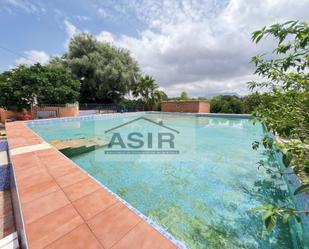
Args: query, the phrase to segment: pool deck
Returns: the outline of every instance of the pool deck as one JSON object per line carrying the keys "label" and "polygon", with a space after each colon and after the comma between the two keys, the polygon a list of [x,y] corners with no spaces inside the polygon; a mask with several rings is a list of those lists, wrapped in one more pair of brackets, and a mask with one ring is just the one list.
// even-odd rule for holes
{"label": "pool deck", "polygon": [[169,240],[117,198],[86,174],[70,160],[53,147],[44,141],[22,122],[6,123],[6,128],[10,158],[12,166],[12,193],[14,193],[13,202],[17,226],[22,247],[34,249],[43,248],[85,248],[89,249],[96,248],[130,249],[149,248],[166,249],[178,247]]}

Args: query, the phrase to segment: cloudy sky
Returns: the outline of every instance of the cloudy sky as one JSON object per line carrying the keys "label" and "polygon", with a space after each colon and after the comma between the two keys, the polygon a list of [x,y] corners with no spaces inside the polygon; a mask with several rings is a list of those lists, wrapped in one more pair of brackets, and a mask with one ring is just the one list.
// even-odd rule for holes
{"label": "cloudy sky", "polygon": [[251,32],[264,26],[289,20],[309,21],[309,0],[153,0],[52,0],[0,0],[0,28],[1,32],[0,47],[0,72],[22,63],[30,64],[36,62],[46,63],[51,56],[60,55],[66,51],[70,37],[82,31],[92,32],[100,41],[106,41],[121,47],[127,48],[139,63],[143,72],[153,75],[167,93],[171,96],[179,95],[183,91],[187,91],[190,96],[208,96],[213,94],[228,93],[247,94],[246,82],[252,78],[253,67],[249,62],[252,55],[271,50],[273,43],[270,39],[257,46],[250,41]]}

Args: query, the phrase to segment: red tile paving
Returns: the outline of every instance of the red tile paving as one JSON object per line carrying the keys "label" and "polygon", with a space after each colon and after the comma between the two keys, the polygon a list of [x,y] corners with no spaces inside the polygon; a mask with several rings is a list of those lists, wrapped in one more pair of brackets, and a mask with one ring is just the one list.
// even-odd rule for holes
{"label": "red tile paving", "polygon": [[98,214],[117,202],[116,198],[115,198],[109,193],[105,190],[101,188],[88,195],[73,202],[73,204],[80,214],[85,220],[87,220]]}
{"label": "red tile paving", "polygon": [[[70,161],[53,148],[12,155],[11,157],[14,173],[18,190],[28,243],[30,249],[49,248],[85,248],[89,249],[104,248],[123,248],[128,249],[151,248],[163,249],[176,248],[174,244],[167,239],[102,187],[83,172]],[[8,123],[6,127],[9,146],[10,150],[26,146],[38,144],[44,142],[37,135],[22,122]]]}
{"label": "red tile paving", "polygon": [[26,226],[28,238],[28,242],[31,248],[43,248],[48,245],[67,234],[80,225],[84,223],[83,220],[71,204],[66,206],[56,210],[57,211],[52,212],[47,215],[32,222]]}
{"label": "red tile paving", "polygon": [[68,249],[68,245],[70,248],[79,249],[103,249],[103,248],[100,244],[87,225],[83,224],[82,225],[78,227],[60,239],[50,245],[51,246],[45,247],[48,249]]}
{"label": "red tile paving", "polygon": [[104,248],[110,248],[140,222],[141,222],[141,218],[139,217],[125,206],[125,205],[120,202],[116,203],[109,208],[103,212],[94,217],[87,222],[90,228],[94,233],[101,243],[103,244]]}
{"label": "red tile paving", "polygon": [[35,200],[31,202],[26,203],[23,208],[24,214],[25,219],[26,223],[30,223],[56,210],[69,204],[70,204],[70,202],[65,195],[62,190],[58,190],[41,198]]}
{"label": "red tile paving", "polygon": [[57,183],[63,188],[71,185],[78,182],[88,178],[88,176],[84,173],[79,170],[72,172],[61,177],[56,178]]}
{"label": "red tile paving", "polygon": [[89,178],[85,179],[67,187],[64,187],[63,190],[71,201],[74,201],[87,195],[101,188],[102,187],[93,180]]}
{"label": "red tile paving", "polygon": [[[138,248],[142,249],[155,248],[175,249],[177,247],[176,246],[172,244],[158,232],[143,221],[136,226],[124,237],[111,248],[114,249],[133,249]],[[150,236],[141,236],[141,234],[147,234]]]}

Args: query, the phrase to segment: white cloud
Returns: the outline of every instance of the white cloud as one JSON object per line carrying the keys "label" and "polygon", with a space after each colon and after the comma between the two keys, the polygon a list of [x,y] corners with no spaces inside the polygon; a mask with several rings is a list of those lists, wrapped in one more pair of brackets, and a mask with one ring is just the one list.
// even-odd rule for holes
{"label": "white cloud", "polygon": [[69,43],[71,38],[78,33],[79,33],[79,31],[76,27],[76,26],[72,24],[69,20],[65,19],[64,22],[65,30],[67,34],[67,38],[64,45],[66,49],[67,48],[68,48]]}
{"label": "white cloud", "polygon": [[28,0],[1,0],[0,4],[0,10],[3,9],[9,12],[10,13],[14,13],[14,10],[18,9],[23,11],[29,14],[44,14],[46,13],[46,9],[40,4],[38,3],[34,3]]}
{"label": "white cloud", "polygon": [[103,18],[106,18],[108,15],[105,9],[101,8],[99,8],[98,11],[99,16]]}
{"label": "white cloud", "polygon": [[103,42],[113,43],[115,42],[115,38],[114,37],[111,33],[106,31],[103,31],[99,33],[96,37],[98,41]]}
{"label": "white cloud", "polygon": [[26,51],[24,52],[25,56],[20,58],[16,60],[15,64],[18,65],[23,64],[27,65],[31,65],[36,63],[45,64],[49,62],[50,57],[47,53],[43,51],[32,50],[30,51]]}
{"label": "white cloud", "polygon": [[64,21],[65,29],[67,33],[68,36],[71,37],[75,35],[77,32],[78,34],[78,29],[69,21],[66,19]]}
{"label": "white cloud", "polygon": [[262,51],[271,51],[273,44],[271,40],[263,42],[257,46],[251,42],[251,32],[264,26],[293,19],[308,21],[309,0],[266,0],[262,1],[256,0],[247,1],[241,0],[220,1],[216,0],[183,0],[179,1],[167,0],[154,1],[150,0],[136,1],[120,1],[116,4],[108,6],[123,15],[133,11],[138,19],[144,23],[147,27],[139,33],[139,37],[123,36],[116,36],[103,30],[98,37],[103,40],[108,40],[119,46],[129,49],[138,61],[143,71],[153,75],[170,95],[177,95],[185,89],[194,96],[202,96],[211,92],[218,92],[231,91],[244,94],[248,91],[245,82],[252,78],[253,66],[249,63],[251,56]]}

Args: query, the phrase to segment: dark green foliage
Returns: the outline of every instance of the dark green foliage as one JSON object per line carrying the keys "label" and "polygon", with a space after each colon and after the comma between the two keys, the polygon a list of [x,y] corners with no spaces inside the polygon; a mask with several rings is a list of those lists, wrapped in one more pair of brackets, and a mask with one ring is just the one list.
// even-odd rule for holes
{"label": "dark green foliage", "polygon": [[182,92],[180,95],[179,100],[189,100],[190,99],[188,93],[186,92]]}
{"label": "dark green foliage", "polygon": [[187,92],[183,91],[184,92],[181,92],[180,96],[171,98],[169,98],[169,100],[176,101],[182,101],[191,100],[195,100],[194,98],[190,98]]}
{"label": "dark green foliage", "polygon": [[251,89],[268,89],[267,93],[263,94],[259,107],[255,112],[255,117],[266,124],[267,128],[275,133],[279,136],[285,138],[287,141],[278,145],[285,155],[285,161],[294,168],[297,172],[303,170],[309,173],[309,90],[309,27],[308,23],[303,23],[294,21],[290,21],[285,23],[273,25],[268,28],[264,27],[263,29],[253,33],[252,38],[256,43],[266,35],[274,37],[278,42],[278,46],[271,52],[277,56],[270,56],[266,54],[254,56],[251,61],[256,65],[256,69],[255,73],[264,79],[260,82],[249,82],[248,84]]}
{"label": "dark green foliage", "polygon": [[211,112],[214,113],[224,113],[245,114],[249,114],[253,113],[256,108],[258,107],[261,102],[264,95],[262,94],[257,93],[253,93],[246,96],[242,97],[227,95],[220,95],[212,98],[211,101]]}
{"label": "dark green foliage", "polygon": [[241,98],[240,98],[236,96],[232,96],[226,95],[227,96],[221,95],[219,96],[217,96],[211,99],[211,112],[214,113],[233,113],[238,114],[243,113],[243,104]]}
{"label": "dark green foliage", "polygon": [[0,107],[10,110],[20,110],[23,108],[29,108],[31,104],[35,102],[42,103],[60,104],[71,103],[77,101],[79,94],[80,83],[72,78],[72,75],[65,70],[60,68],[52,68],[40,65],[39,63],[32,66],[20,66],[14,69],[5,72],[0,75]]}
{"label": "dark green foliage", "polygon": [[133,90],[133,96],[137,98],[140,97],[143,102],[145,106],[145,110],[159,110],[161,101],[167,100],[168,98],[166,94],[161,90],[159,90],[159,86],[156,82],[154,78],[148,75],[144,75],[146,76],[141,77],[139,81],[135,86]]}
{"label": "dark green foliage", "polygon": [[254,112],[257,107],[261,104],[262,100],[263,94],[260,94],[257,92],[248,95],[242,98],[243,105],[242,106],[242,113],[245,113],[250,114]]}
{"label": "dark green foliage", "polygon": [[[267,129],[271,131],[276,135],[281,138],[280,142],[275,141],[269,142],[270,139],[261,141],[265,148],[271,148],[273,143],[283,152],[283,160],[286,165],[294,169],[295,173],[299,174],[304,182],[308,182],[309,164],[309,57],[309,24],[304,22],[292,21],[281,24],[276,24],[257,31],[252,34],[252,40],[257,43],[266,36],[274,38],[277,42],[277,47],[269,54],[257,55],[251,58],[256,67],[255,73],[263,79],[259,82],[254,81],[248,83],[249,88],[253,90],[262,89],[266,91],[254,113],[255,117],[266,125]],[[288,221],[292,215],[299,221],[298,213],[309,213],[309,210],[293,210],[280,207],[271,207],[264,209],[267,213],[271,209],[272,213],[269,217],[265,219],[265,225],[271,229],[276,219],[271,217],[282,216],[284,221]],[[295,190],[295,194],[308,191],[308,183]],[[253,145],[255,149],[258,146],[255,141]]]}
{"label": "dark green foliage", "polygon": [[69,70],[77,79],[81,81],[81,85],[80,102],[89,103],[108,103],[112,102],[117,103],[128,93],[132,90],[137,83],[139,78],[139,68],[137,63],[126,50],[117,48],[107,43],[103,43],[98,41],[91,35],[87,33],[82,33],[72,38],[69,47],[68,53],[63,56],[62,60],[57,59],[53,61],[52,66],[57,67],[61,65]]}

